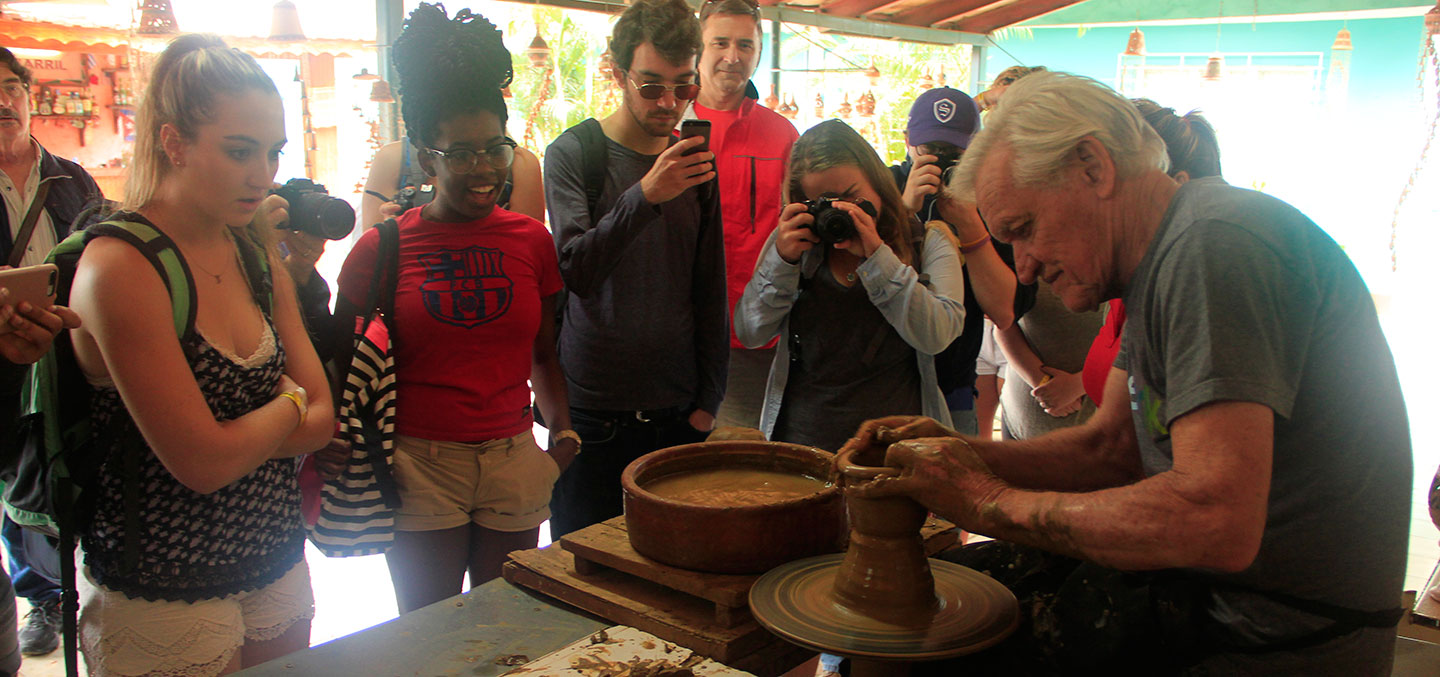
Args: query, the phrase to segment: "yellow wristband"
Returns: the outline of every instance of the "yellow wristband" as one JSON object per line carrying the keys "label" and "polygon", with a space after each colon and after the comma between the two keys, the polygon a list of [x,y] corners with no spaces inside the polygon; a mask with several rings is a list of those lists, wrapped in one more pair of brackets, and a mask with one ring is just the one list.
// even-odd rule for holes
{"label": "yellow wristband", "polygon": [[1042,386],[1052,380],[1052,375],[1048,373],[1045,373],[1037,387]]}
{"label": "yellow wristband", "polygon": [[305,392],[302,388],[297,388],[297,390],[284,392],[280,394],[280,396],[293,402],[297,409],[299,416],[299,424],[304,425],[308,411],[307,403],[304,398]]}

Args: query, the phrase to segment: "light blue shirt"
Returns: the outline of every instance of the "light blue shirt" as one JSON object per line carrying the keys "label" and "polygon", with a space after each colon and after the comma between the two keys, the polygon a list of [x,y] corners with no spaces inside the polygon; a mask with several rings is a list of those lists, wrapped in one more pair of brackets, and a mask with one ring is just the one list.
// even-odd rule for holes
{"label": "light blue shirt", "polygon": [[[922,267],[929,284],[922,284],[916,269],[901,262],[888,245],[882,245],[856,269],[871,302],[905,342],[915,349],[921,382],[923,414],[949,427],[952,421],[937,380],[933,357],[951,344],[962,332],[965,317],[963,265],[957,249],[947,237],[928,228],[923,242]],[[799,294],[799,281],[820,271],[823,258],[819,249],[806,250],[798,264],[786,263],[774,246],[777,230],[767,239],[755,271],[735,309],[734,326],[738,340],[748,348],[758,348],[781,336],[769,374],[759,428],[769,438],[773,433],[787,383],[790,360],[787,342],[790,312]]]}

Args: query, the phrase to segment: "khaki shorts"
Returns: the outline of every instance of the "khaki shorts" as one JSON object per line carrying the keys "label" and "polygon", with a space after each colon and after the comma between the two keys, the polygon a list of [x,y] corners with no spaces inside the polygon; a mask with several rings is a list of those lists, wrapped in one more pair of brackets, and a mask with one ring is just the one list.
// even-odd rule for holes
{"label": "khaki shorts", "polygon": [[396,529],[403,531],[427,531],[454,528],[471,522],[490,530],[516,532],[537,528],[550,517],[549,505],[552,489],[560,473],[555,461],[537,445],[531,431],[525,431],[513,437],[476,444],[434,441],[400,435],[396,436],[393,471],[402,503],[395,522]]}
{"label": "khaki shorts", "polygon": [[79,617],[80,643],[89,675],[93,677],[116,675],[208,676],[219,675],[246,641],[264,641],[280,637],[297,622],[314,617],[314,602],[308,567],[303,560],[275,582],[258,590],[195,602],[136,599],[94,583],[87,567],[77,583],[81,605]]}

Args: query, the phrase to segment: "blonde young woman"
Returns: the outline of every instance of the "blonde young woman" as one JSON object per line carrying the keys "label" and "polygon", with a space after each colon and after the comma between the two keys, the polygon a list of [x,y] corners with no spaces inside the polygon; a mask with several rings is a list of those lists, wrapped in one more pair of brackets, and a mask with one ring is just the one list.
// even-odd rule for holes
{"label": "blonde young woman", "polygon": [[[134,163],[120,219],[147,222],[171,238],[194,282],[196,315],[193,339],[177,338],[169,293],[157,272],[136,247],[115,237],[97,237],[87,246],[77,271],[70,302],[85,324],[72,334],[78,363],[92,385],[94,428],[138,431],[146,448],[135,467],[126,467],[119,445],[113,445],[101,467],[93,523],[80,535],[85,565],[81,581],[80,641],[90,675],[212,675],[229,673],[307,646],[313,609],[293,457],[325,446],[333,430],[333,410],[324,374],[302,323],[292,282],[257,230],[247,229],[271,186],[285,138],[281,101],[273,83],[252,59],[212,36],[190,35],[175,39],[158,60],[139,112]],[[253,273],[262,257],[269,260],[268,275]]]}

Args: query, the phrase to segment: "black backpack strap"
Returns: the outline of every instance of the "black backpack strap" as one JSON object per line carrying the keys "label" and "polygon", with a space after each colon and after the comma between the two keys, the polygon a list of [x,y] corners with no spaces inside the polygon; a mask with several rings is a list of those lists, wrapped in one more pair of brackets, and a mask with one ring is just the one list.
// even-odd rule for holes
{"label": "black backpack strap", "polygon": [[372,300],[373,308],[379,310],[387,319],[393,317],[395,310],[395,296],[398,285],[399,267],[399,241],[398,222],[392,218],[379,225],[380,239],[377,261],[383,265],[385,283],[380,287],[378,299]]}
{"label": "black backpack strap", "polygon": [[[273,279],[270,274],[269,260],[267,254],[242,235],[236,238],[237,247],[247,282],[255,301],[268,318],[271,314],[273,303]],[[296,281],[297,287],[301,281]]]}
{"label": "black backpack strap", "polygon": [[595,118],[588,118],[568,130],[575,133],[581,145],[582,176],[586,194],[588,210],[592,223],[598,218],[597,212],[600,198],[604,185],[608,155],[608,142],[600,123]]}
{"label": "black backpack strap", "polygon": [[[74,530],[68,525],[58,529],[58,546],[61,570],[61,590],[62,634],[64,653],[65,673],[67,677],[78,677],[78,594],[77,565],[75,554],[77,545]],[[74,487],[68,475],[56,479],[55,506],[59,514],[72,514],[75,509],[72,499]]]}

